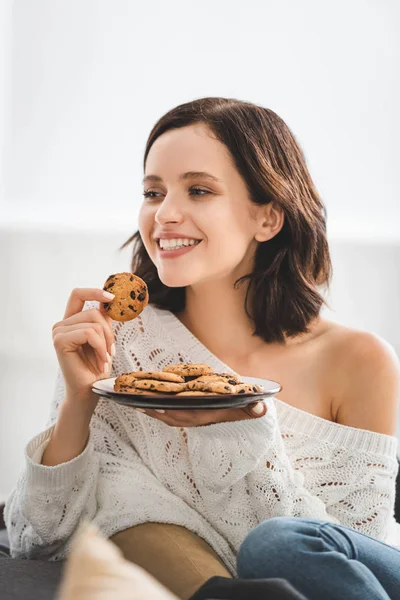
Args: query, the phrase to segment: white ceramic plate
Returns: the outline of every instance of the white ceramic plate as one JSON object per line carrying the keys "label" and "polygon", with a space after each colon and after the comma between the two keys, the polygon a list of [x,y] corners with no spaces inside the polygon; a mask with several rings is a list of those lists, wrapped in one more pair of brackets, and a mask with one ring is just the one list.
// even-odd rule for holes
{"label": "white ceramic plate", "polygon": [[146,395],[137,395],[114,391],[114,383],[116,378],[110,378],[98,381],[93,384],[92,390],[97,394],[121,404],[138,408],[165,409],[193,409],[205,409],[238,408],[254,402],[263,398],[274,396],[281,390],[280,384],[273,381],[256,378],[242,377],[243,383],[257,384],[263,386],[263,392],[247,394],[224,394],[201,396],[176,396],[172,394]]}

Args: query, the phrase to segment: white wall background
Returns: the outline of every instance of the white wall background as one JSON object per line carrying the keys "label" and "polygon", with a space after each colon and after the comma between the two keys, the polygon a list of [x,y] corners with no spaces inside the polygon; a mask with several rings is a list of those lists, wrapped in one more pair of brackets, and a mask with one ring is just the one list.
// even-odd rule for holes
{"label": "white wall background", "polygon": [[100,286],[111,271],[129,266],[129,252],[119,255],[114,251],[134,230],[141,197],[142,155],[147,135],[157,119],[174,105],[203,96],[228,96],[256,102],[275,110],[289,124],[304,150],[314,179],[328,209],[328,223],[335,273],[331,296],[332,318],[382,335],[400,351],[399,299],[400,225],[398,180],[400,119],[399,43],[400,5],[396,0],[341,0],[330,2],[285,0],[209,1],[193,4],[179,0],[138,2],[123,0],[3,0],[0,4],[0,155],[3,167],[0,179],[0,275],[3,286],[0,339],[0,495],[9,493],[21,466],[25,442],[44,426],[57,368],[51,341],[51,324],[61,317],[68,294],[73,286]]}

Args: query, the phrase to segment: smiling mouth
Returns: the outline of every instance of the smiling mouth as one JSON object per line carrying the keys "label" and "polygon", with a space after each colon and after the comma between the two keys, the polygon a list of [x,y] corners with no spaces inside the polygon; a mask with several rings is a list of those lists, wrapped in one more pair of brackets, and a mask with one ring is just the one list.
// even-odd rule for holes
{"label": "smiling mouth", "polygon": [[157,244],[160,250],[165,251],[171,252],[195,246],[197,246],[203,240],[189,239],[158,239]]}

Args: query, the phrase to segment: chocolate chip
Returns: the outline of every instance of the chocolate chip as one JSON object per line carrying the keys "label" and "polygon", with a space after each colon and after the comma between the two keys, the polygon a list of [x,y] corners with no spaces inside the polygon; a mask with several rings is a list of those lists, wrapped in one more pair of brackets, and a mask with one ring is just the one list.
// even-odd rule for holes
{"label": "chocolate chip", "polygon": [[103,303],[103,308],[106,310],[108,310],[110,306],[110,303]]}
{"label": "chocolate chip", "polygon": [[227,381],[229,382],[228,383],[232,385],[236,385],[236,381],[231,379]]}
{"label": "chocolate chip", "polygon": [[229,386],[224,386],[224,389],[228,390],[226,391],[231,391]]}
{"label": "chocolate chip", "polygon": [[109,284],[103,289],[107,289],[105,290],[109,289],[115,285],[115,282],[113,282]]}
{"label": "chocolate chip", "polygon": [[115,277],[115,275],[111,275],[107,278],[106,282],[107,281],[110,279],[116,278]]}
{"label": "chocolate chip", "polygon": [[132,275],[130,278],[130,281],[134,281],[134,277]]}
{"label": "chocolate chip", "polygon": [[124,316],[124,311],[121,311],[120,314],[120,316]]}
{"label": "chocolate chip", "polygon": [[134,291],[131,291],[130,294],[130,296],[132,300],[136,300],[136,295]]}
{"label": "chocolate chip", "polygon": [[246,392],[244,391],[246,390],[242,389],[237,393],[239,394],[243,394]]}
{"label": "chocolate chip", "polygon": [[137,311],[132,305],[129,305],[128,308],[134,312],[138,312]]}
{"label": "chocolate chip", "polygon": [[144,293],[140,293],[138,296],[138,300],[140,301],[144,301],[144,300],[146,296],[146,294]]}

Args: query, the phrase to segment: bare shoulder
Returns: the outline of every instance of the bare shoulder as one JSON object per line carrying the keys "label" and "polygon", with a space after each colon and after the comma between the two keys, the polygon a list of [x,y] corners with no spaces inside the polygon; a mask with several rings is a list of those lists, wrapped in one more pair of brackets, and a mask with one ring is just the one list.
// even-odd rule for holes
{"label": "bare shoulder", "polygon": [[394,436],[396,429],[398,404],[400,391],[400,376],[399,361],[394,349],[390,344],[380,337],[372,333],[343,326],[329,321],[325,321],[324,347],[329,367],[329,381],[332,394],[332,411],[336,422],[346,425]]}

